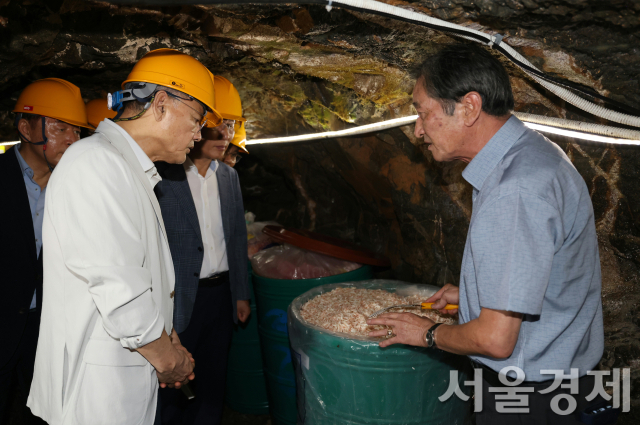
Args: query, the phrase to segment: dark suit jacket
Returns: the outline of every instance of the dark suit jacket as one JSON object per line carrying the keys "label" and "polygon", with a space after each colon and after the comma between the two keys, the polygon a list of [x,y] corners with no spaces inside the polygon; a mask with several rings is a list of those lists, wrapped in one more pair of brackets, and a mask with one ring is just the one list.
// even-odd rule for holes
{"label": "dark suit jacket", "polygon": [[[203,258],[203,243],[196,210],[183,165],[158,162],[156,166],[163,180],[156,185],[155,190],[161,209],[167,233],[176,276],[174,306],[174,327],[179,334],[187,328],[192,314],[197,292]],[[229,269],[230,286],[232,295],[233,319],[237,324],[236,301],[250,299],[248,280],[247,249],[247,236],[242,197],[237,172],[220,161],[216,174],[219,190],[223,225]]]}
{"label": "dark suit jacket", "polygon": [[35,243],[35,236],[27,192],[21,168],[15,153],[16,146],[0,156],[0,216],[3,221],[0,225],[0,285],[2,289],[0,300],[0,320],[3,324],[3,336],[7,342],[3,350],[0,350],[0,369],[8,362],[21,338],[34,292],[36,290],[37,309],[40,309],[42,296],[42,255],[38,258]]}

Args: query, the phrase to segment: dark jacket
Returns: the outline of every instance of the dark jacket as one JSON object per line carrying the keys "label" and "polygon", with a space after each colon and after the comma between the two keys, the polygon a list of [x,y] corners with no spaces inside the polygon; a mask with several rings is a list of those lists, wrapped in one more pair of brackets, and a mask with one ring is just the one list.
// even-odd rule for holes
{"label": "dark jacket", "polygon": [[[174,328],[179,334],[188,327],[196,297],[203,258],[203,244],[197,214],[183,165],[158,162],[156,166],[163,180],[156,185],[155,190],[161,210],[169,241],[175,272]],[[220,161],[216,175],[219,189],[223,227],[225,237],[233,311],[233,320],[237,323],[236,300],[246,300],[250,298],[248,282],[247,237],[242,196],[236,171]]]}
{"label": "dark jacket", "polygon": [[34,292],[36,291],[37,310],[41,309],[42,291],[42,255],[38,258],[35,243],[35,237],[28,196],[21,168],[15,153],[16,147],[12,147],[5,153],[0,155],[0,216],[2,220],[0,227],[0,285],[2,289],[0,300],[0,319],[3,324],[3,336],[7,342],[4,349],[0,351],[0,369],[10,360],[21,338]]}

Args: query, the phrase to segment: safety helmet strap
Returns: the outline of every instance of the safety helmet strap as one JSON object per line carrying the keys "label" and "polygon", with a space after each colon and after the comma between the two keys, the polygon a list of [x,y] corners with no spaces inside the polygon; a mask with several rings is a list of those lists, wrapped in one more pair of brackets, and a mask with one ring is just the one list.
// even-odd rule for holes
{"label": "safety helmet strap", "polygon": [[22,113],[21,113],[16,114],[16,115],[14,124],[18,133],[20,137],[24,142],[29,143],[35,145],[44,145],[48,142],[48,138],[46,137],[45,130],[45,117],[43,116],[41,117],[42,121],[42,131],[43,141],[39,142],[32,142],[25,136],[21,133],[18,126],[19,122],[22,118],[24,118]]}
{"label": "safety helmet strap", "polygon": [[48,140],[46,136],[45,130],[46,122],[46,117],[41,116],[41,129],[42,133],[43,141],[39,142],[32,142],[21,133],[18,126],[19,121],[23,118],[23,113],[17,113],[15,119],[15,126],[20,137],[24,142],[37,146],[43,146],[43,152],[45,160],[50,171],[53,172],[54,167],[50,164],[47,158],[46,153],[46,147]]}
{"label": "safety helmet strap", "polygon": [[[144,101],[149,102],[153,95],[157,89],[158,85],[152,83],[136,82],[132,84],[131,88],[118,91],[108,94],[108,109],[120,112],[124,102],[137,100],[138,101]],[[149,108],[145,105],[145,109]]]}

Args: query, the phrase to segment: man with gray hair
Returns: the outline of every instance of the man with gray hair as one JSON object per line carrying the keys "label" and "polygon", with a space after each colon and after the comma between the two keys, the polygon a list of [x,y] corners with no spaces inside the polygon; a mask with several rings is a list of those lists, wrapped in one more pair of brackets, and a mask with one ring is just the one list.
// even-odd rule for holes
{"label": "man with gray hair", "polygon": [[[389,336],[379,346],[384,347],[397,343],[435,348],[469,357],[482,374],[482,411],[477,413],[477,424],[560,424],[580,423],[572,413],[583,411],[588,405],[586,398],[593,388],[593,378],[586,373],[597,366],[603,352],[603,332],[600,263],[592,203],[585,182],[562,150],[540,134],[527,128],[511,113],[514,102],[508,75],[500,63],[489,53],[476,45],[455,44],[445,48],[422,63],[413,93],[414,105],[418,113],[414,135],[426,142],[436,161],[460,160],[469,163],[462,175],[473,187],[473,209],[461,267],[460,286],[446,285],[428,300],[443,313],[445,304],[459,304],[459,325],[441,325],[409,313],[390,313],[368,321],[370,325],[387,325],[389,330],[371,332],[370,336]],[[522,390],[529,400],[523,412],[510,412],[496,400],[513,388]],[[506,376],[518,378],[519,387],[508,380]],[[578,385],[568,390],[569,377]]]}
{"label": "man with gray hair", "polygon": [[181,164],[198,139],[208,111],[213,111],[214,89],[208,70],[194,58],[174,50],[160,49],[149,53],[139,60],[123,84],[123,90],[114,94],[110,103],[119,111],[114,121],[103,120],[94,135],[69,148],[50,179],[44,215],[43,236],[45,248],[42,317],[36,357],[35,371],[28,403],[33,413],[51,424],[74,425],[152,424],[156,416],[158,386],[180,386],[194,379],[194,359],[180,343],[172,321],[175,276],[164,222],[153,188],[161,179],[153,163],[158,160]]}

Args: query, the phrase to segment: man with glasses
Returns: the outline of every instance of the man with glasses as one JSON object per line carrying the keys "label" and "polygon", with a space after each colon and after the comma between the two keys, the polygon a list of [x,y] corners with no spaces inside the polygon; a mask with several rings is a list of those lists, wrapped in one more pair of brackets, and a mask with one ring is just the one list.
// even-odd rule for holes
{"label": "man with glasses", "polygon": [[236,122],[235,129],[235,134],[228,147],[225,153],[223,161],[232,168],[242,159],[242,155],[238,153],[242,151],[243,153],[250,154],[246,148],[246,137],[245,122],[240,121]]}
{"label": "man with glasses", "polygon": [[247,238],[242,197],[236,172],[222,161],[226,148],[233,137],[236,118],[242,119],[242,111],[232,107],[240,102],[237,91],[225,78],[214,76],[216,109],[224,119],[219,126],[211,119],[202,130],[202,141],[196,144],[183,165],[161,163],[157,165],[163,180],[155,188],[169,236],[169,241],[176,274],[174,325],[183,344],[195,357],[207,361],[198,363],[197,372],[199,378],[189,385],[197,396],[191,401],[175,391],[161,390],[159,399],[162,405],[161,424],[219,424],[222,416],[227,361],[233,323],[238,321],[245,322],[250,314],[247,257]]}
{"label": "man with glasses", "polygon": [[8,423],[11,409],[11,401],[17,390],[25,424],[43,423],[27,409],[26,402],[32,380],[42,305],[42,267],[43,255],[42,232],[45,199],[48,183],[54,169],[69,146],[80,139],[80,127],[89,128],[80,89],[70,82],[55,78],[48,78],[33,82],[22,91],[14,108],[16,128],[21,142],[0,156],[0,180],[2,184],[0,195],[5,225],[0,226],[0,261],[3,295],[0,299],[0,310],[4,339],[8,342],[0,354],[0,424]]}
{"label": "man with glasses", "polygon": [[158,387],[179,387],[193,379],[194,359],[182,345],[173,327],[174,273],[164,222],[153,188],[161,179],[153,163],[159,161],[181,164],[201,134],[207,112],[214,110],[213,85],[207,69],[194,58],[171,49],[151,51],[137,62],[120,91],[110,96],[109,107],[118,111],[114,121],[101,121],[94,135],[68,149],[49,182],[43,229],[44,249],[44,295],[35,369],[28,405],[34,414],[53,424],[135,424],[150,425],[155,421]]}

